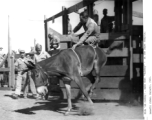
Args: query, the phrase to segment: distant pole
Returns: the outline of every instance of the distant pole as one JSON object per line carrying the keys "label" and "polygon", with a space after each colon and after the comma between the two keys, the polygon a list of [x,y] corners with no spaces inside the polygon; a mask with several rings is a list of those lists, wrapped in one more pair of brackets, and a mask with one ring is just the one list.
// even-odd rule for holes
{"label": "distant pole", "polygon": [[34,52],[35,52],[36,40],[34,37]]}
{"label": "distant pole", "polygon": [[14,81],[15,77],[14,72],[14,60],[12,56],[11,57],[12,51],[11,41],[10,34],[10,17],[8,14],[8,60],[9,74],[9,87],[13,86]]}

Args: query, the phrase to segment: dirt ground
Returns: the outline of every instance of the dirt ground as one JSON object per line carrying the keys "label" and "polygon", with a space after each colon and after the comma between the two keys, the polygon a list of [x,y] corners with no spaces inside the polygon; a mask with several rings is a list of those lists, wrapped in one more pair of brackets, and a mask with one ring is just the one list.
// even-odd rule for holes
{"label": "dirt ground", "polygon": [[69,116],[64,116],[64,112],[65,112],[67,106],[67,102],[64,100],[58,100],[51,98],[48,99],[50,100],[38,100],[30,98],[25,99],[21,98],[17,100],[15,100],[11,98],[11,93],[12,95],[13,91],[5,90],[1,90],[0,93],[0,120],[79,120],[77,119],[84,120],[131,120],[129,119],[138,120],[142,120],[143,118],[143,107],[144,106],[140,105],[135,106],[127,103],[112,101],[93,101],[95,102],[93,111],[93,115],[86,116],[82,116],[78,115],[78,111],[79,107],[83,105],[85,101],[76,101],[78,102],[73,101],[73,108],[74,108]]}

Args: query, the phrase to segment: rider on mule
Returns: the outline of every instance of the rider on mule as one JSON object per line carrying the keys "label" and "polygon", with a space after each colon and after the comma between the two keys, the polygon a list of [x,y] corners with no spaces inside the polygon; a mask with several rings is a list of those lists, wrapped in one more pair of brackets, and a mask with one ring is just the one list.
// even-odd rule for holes
{"label": "rider on mule", "polygon": [[83,26],[83,27],[85,31],[85,32],[77,43],[75,45],[74,44],[72,48],[74,49],[79,45],[80,45],[84,42],[85,42],[91,45],[96,46],[97,46],[98,41],[98,37],[100,32],[96,23],[92,18],[90,18],[87,12],[88,11],[83,11],[85,12],[80,13],[80,21],[78,25],[74,28],[73,33],[77,32],[82,26]]}

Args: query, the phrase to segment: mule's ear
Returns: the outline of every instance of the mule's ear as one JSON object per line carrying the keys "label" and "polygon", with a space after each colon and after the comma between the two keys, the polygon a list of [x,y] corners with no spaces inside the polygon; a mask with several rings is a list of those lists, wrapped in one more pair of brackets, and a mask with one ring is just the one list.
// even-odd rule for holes
{"label": "mule's ear", "polygon": [[25,63],[29,69],[33,69],[37,66],[33,63],[35,62],[30,61],[26,61]]}

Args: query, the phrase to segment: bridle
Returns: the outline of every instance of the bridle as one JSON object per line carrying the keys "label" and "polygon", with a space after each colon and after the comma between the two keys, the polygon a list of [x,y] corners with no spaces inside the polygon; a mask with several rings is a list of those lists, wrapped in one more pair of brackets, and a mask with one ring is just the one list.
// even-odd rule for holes
{"label": "bridle", "polygon": [[47,84],[45,85],[49,85],[49,83],[48,79],[50,78],[48,74],[41,66],[37,64],[37,68],[38,66],[37,70],[38,69],[42,72],[47,76]]}

